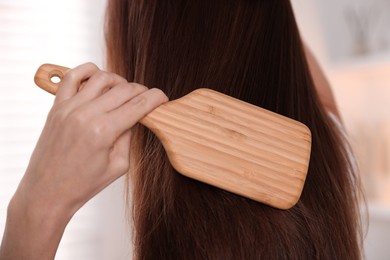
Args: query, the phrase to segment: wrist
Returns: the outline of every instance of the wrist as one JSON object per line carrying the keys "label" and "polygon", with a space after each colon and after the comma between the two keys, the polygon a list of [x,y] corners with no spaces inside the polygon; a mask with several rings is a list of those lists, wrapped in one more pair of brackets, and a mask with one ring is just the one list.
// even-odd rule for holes
{"label": "wrist", "polygon": [[72,217],[74,213],[69,207],[66,207],[60,203],[57,203],[54,198],[47,198],[45,197],[41,198],[32,194],[25,194],[29,192],[21,191],[20,186],[8,205],[7,216],[17,219],[21,218],[25,221],[33,223],[38,223],[43,221],[47,223],[47,225],[66,226]]}
{"label": "wrist", "polygon": [[7,215],[6,226],[0,251],[0,259],[54,259],[55,254],[64,231],[71,217],[67,214],[60,213],[59,211],[48,209],[44,207],[37,207],[34,202],[30,206],[20,199],[19,194],[15,194],[8,206]]}

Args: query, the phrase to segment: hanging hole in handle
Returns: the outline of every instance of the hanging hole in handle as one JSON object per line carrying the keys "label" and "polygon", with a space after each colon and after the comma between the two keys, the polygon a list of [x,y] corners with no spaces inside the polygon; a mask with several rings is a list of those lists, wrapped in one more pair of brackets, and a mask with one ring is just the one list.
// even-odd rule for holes
{"label": "hanging hole in handle", "polygon": [[61,79],[58,75],[53,75],[51,78],[51,82],[56,84],[60,83]]}
{"label": "hanging hole in handle", "polygon": [[55,84],[59,84],[64,76],[62,72],[57,70],[50,72],[50,77],[49,77],[51,82]]}

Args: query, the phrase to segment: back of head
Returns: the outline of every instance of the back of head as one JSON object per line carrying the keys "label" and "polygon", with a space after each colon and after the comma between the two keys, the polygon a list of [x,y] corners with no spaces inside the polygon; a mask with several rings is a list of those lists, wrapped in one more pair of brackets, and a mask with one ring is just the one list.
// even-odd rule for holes
{"label": "back of head", "polygon": [[129,79],[147,86],[160,88],[172,99],[178,98],[198,88],[208,87],[305,123],[312,130],[312,152],[307,179],[301,198],[295,207],[287,211],[278,210],[185,177],[177,173],[170,164],[160,142],[150,131],[140,126],[133,131],[132,171],[129,176],[133,184],[133,212],[135,232],[134,247],[136,259],[356,259],[360,258],[358,233],[359,221],[357,203],[356,180],[342,139],[320,104],[305,58],[301,41],[289,0],[214,0],[178,0],[174,1],[156,0],[110,0],[107,15],[107,47],[109,69]]}

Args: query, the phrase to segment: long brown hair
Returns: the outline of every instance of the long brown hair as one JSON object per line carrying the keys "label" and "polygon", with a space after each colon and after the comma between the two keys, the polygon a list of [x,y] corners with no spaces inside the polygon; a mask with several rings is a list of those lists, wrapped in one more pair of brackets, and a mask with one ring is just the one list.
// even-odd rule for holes
{"label": "long brown hair", "polygon": [[152,132],[140,126],[133,130],[132,145],[132,170],[129,176],[133,186],[134,253],[136,259],[359,259],[361,249],[358,202],[358,179],[351,166],[344,140],[320,103],[308,66],[290,2],[286,0],[132,0],[109,0],[107,15],[106,33],[108,65],[111,70],[133,81],[152,87],[159,87],[172,99],[178,98],[198,88],[205,87],[213,89],[300,121],[307,125],[312,131],[312,151],[307,180],[301,197],[297,205],[289,210],[278,210],[180,175],[172,167],[161,144]]}

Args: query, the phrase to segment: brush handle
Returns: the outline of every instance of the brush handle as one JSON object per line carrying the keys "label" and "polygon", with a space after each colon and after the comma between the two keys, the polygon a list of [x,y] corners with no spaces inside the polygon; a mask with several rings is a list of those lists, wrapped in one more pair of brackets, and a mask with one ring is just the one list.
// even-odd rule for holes
{"label": "brush handle", "polygon": [[57,90],[59,86],[60,82],[56,82],[52,81],[56,78],[57,78],[61,81],[69,69],[69,68],[57,65],[49,64],[44,64],[39,67],[39,68],[35,75],[34,80],[37,86],[38,86],[44,90],[54,95],[56,95]]}
{"label": "brush handle", "polygon": [[[52,64],[44,64],[40,66],[35,75],[34,80],[37,86],[38,86],[44,90],[54,95],[56,95],[56,93],[61,81],[65,75],[70,69],[66,67]],[[147,127],[148,127],[148,123],[149,121],[142,119],[139,122]],[[54,82],[56,78],[60,80],[58,82]],[[83,87],[84,83],[82,83],[80,87],[81,88]]]}

